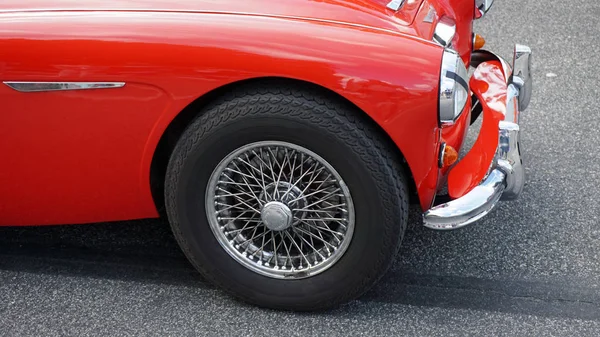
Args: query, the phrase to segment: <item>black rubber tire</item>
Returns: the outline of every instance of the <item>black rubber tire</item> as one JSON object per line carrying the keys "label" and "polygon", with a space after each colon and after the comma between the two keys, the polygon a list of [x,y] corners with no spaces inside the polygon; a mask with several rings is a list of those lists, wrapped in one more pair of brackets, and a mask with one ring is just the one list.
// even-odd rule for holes
{"label": "black rubber tire", "polygon": [[[187,127],[174,149],[168,165],[165,186],[166,209],[173,232],[183,251],[193,265],[205,278],[244,301],[260,306],[276,309],[308,311],[332,308],[358,297],[370,288],[384,275],[397,255],[407,223],[409,198],[406,179],[397,154],[369,121],[351,106],[318,91],[262,85],[244,88],[224,96],[211,104]],[[296,280],[282,280],[259,275],[235,261],[219,244],[210,228],[205,211],[205,190],[211,174],[220,161],[234,150],[249,143],[263,140],[279,140],[298,144],[320,155],[338,171],[348,185],[354,201],[356,213],[355,231],[349,247],[341,259],[324,272],[308,278]]]}

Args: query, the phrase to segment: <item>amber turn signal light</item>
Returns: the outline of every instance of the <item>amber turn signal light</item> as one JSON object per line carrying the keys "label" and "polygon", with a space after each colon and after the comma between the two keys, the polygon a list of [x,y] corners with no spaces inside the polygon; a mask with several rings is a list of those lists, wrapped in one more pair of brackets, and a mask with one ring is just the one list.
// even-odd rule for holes
{"label": "amber turn signal light", "polygon": [[481,36],[478,34],[474,34],[473,41],[473,50],[478,50],[484,47],[485,43],[485,39]]}
{"label": "amber turn signal light", "polygon": [[458,154],[456,150],[452,147],[448,145],[443,146],[442,162],[442,167],[448,167],[454,164],[458,159]]}

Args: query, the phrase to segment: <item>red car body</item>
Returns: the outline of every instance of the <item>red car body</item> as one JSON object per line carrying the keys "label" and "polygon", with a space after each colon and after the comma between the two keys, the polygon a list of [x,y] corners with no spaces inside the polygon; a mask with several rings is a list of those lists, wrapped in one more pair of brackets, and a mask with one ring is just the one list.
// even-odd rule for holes
{"label": "red car body", "polygon": [[[437,159],[440,140],[435,114],[428,112],[437,110],[439,63],[442,50],[430,42],[437,18],[447,12],[457,18],[457,36],[470,36],[474,6],[458,6],[460,0],[410,1],[397,15],[385,8],[383,0],[261,1],[148,1],[6,0],[0,3],[0,79],[4,81],[37,81],[60,82],[78,81],[127,82],[122,89],[27,93],[18,92],[6,86],[0,86],[0,100],[3,104],[0,120],[0,152],[3,158],[0,173],[0,225],[32,225],[98,222],[157,217],[157,208],[151,192],[151,170],[157,147],[171,124],[186,108],[209,93],[237,82],[264,77],[282,77],[313,83],[333,91],[354,103],[381,126],[402,152],[410,169],[423,210],[430,208],[438,183]],[[466,133],[469,115],[464,114],[455,126],[444,130],[443,136],[449,144],[459,149]],[[465,62],[471,57],[471,40],[462,38],[454,43]],[[431,22],[422,22],[432,5],[437,11],[437,17]]]}
{"label": "red car body", "polygon": [[[530,48],[515,44],[512,66],[492,52],[481,49],[482,39],[472,32],[473,21],[488,13],[494,0],[193,0],[2,0],[0,10],[0,226],[78,224],[166,217],[183,252],[204,277],[245,301],[272,308],[307,310],[328,308],[356,298],[373,286],[393,263],[407,225],[409,200],[421,205],[424,226],[435,229],[456,229],[477,221],[490,212],[500,200],[514,200],[522,193],[525,177],[521,158],[519,116],[528,106],[532,90]],[[470,125],[482,114],[483,120],[477,141],[461,160],[458,156]],[[440,193],[447,183],[447,201]]]}

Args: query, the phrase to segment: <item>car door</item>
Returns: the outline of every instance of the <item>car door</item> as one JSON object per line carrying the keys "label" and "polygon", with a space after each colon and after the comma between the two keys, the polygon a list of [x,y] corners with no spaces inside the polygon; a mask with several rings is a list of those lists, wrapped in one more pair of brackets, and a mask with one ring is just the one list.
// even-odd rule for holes
{"label": "car door", "polygon": [[100,14],[32,11],[28,12],[0,12],[0,135],[0,225],[75,223],[126,219],[155,216],[156,212],[149,192],[147,172],[142,170],[151,160],[146,151],[151,133],[157,121],[169,104],[169,97],[164,91],[139,79],[139,74],[151,72],[150,66],[136,63],[135,47],[116,39],[107,38],[103,27],[107,19]]}

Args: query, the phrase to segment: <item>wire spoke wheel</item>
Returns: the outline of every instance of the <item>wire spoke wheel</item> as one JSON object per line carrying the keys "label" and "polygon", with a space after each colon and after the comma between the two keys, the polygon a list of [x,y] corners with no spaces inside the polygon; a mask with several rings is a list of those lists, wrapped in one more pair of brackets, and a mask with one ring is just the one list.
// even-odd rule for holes
{"label": "wire spoke wheel", "polygon": [[206,193],[206,211],[212,231],[223,248],[240,263],[251,270],[269,277],[298,279],[315,275],[327,269],[340,259],[348,247],[354,231],[355,220],[354,207],[349,189],[335,169],[317,154],[295,144],[276,141],[266,141],[249,144],[236,150],[224,158],[211,175]]}
{"label": "wire spoke wheel", "polygon": [[361,296],[377,282],[393,263],[400,246],[408,220],[409,190],[401,155],[387,137],[359,111],[330,94],[311,87],[291,86],[278,81],[271,83],[248,83],[206,105],[180,137],[171,155],[165,176],[165,207],[175,237],[185,255],[206,280],[246,302],[274,309],[309,311],[333,308]]}

